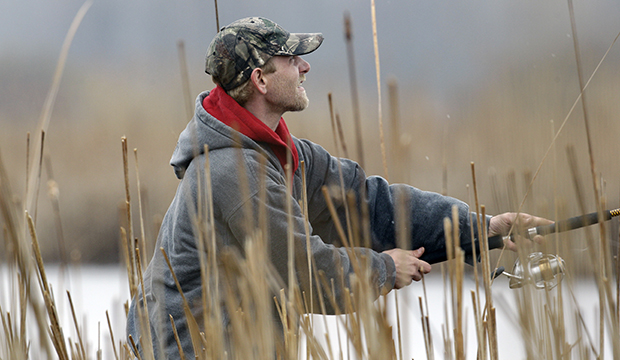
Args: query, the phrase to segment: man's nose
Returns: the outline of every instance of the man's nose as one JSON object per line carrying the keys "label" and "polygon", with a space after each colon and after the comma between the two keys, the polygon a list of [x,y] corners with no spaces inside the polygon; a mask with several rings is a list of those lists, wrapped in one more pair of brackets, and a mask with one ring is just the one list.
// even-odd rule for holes
{"label": "man's nose", "polygon": [[301,74],[304,74],[309,72],[310,70],[310,65],[308,62],[301,58],[298,59],[300,59],[299,66],[299,70]]}

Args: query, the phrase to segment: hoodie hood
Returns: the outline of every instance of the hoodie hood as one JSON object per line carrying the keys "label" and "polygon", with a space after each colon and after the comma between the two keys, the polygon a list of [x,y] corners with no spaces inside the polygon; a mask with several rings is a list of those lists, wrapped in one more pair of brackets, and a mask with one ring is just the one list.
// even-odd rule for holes
{"label": "hoodie hood", "polygon": [[192,119],[180,135],[175,149],[170,162],[178,179],[182,179],[188,166],[195,157],[204,154],[204,145],[208,145],[209,151],[218,149],[231,147],[254,148],[260,151],[265,152],[257,143],[248,137],[237,132],[233,135],[234,130],[214,117],[205,110],[202,104],[204,99],[209,95],[210,91],[206,91],[198,95],[195,104],[195,113]]}

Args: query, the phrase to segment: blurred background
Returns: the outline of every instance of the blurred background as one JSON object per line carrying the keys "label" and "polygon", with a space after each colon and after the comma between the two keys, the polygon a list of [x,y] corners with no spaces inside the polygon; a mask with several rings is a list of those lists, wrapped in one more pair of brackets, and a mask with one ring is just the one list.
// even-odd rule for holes
{"label": "blurred background", "polygon": [[[479,198],[490,214],[517,210],[559,127],[567,120],[538,174],[522,210],[551,218],[581,214],[567,156],[567,146],[574,146],[586,211],[596,211],[582,109],[581,104],[566,118],[580,92],[567,1],[493,0],[458,1],[380,0],[375,4],[381,69],[382,109],[390,181],[406,182],[424,190],[442,192],[473,204],[471,162],[475,163]],[[127,136],[130,150],[137,148],[148,242],[155,240],[158,222],[173,198],[178,181],[168,163],[178,136],[188,122],[177,43],[184,41],[192,100],[200,92],[214,87],[204,70],[204,53],[217,28],[213,1],[111,0],[94,2],[79,28],[72,44],[45,143],[45,161],[36,224],[46,261],[117,262],[119,258],[119,227],[125,196],[120,137]],[[220,27],[242,17],[258,15],[272,19],[291,32],[322,32],[326,39],[318,51],[304,57],[313,66],[304,85],[312,103],[306,111],[284,115],[293,134],[316,141],[337,155],[345,155],[334,146],[327,95],[333,93],[334,109],[341,119],[349,157],[357,160],[343,15],[350,12],[363,135],[364,163],[367,173],[385,176],[381,158],[378,104],[370,0],[218,1]],[[82,2],[74,0],[54,1],[24,0],[0,2],[0,154],[18,202],[23,201],[26,175],[27,133],[34,135],[66,32]],[[610,209],[618,207],[620,167],[620,48],[615,44],[586,90],[594,161]],[[588,79],[620,30],[620,2],[613,0],[576,0],[574,6],[584,77]],[[60,246],[52,205],[46,193],[49,178],[58,183],[60,216],[65,244]],[[583,251],[582,233],[574,231],[568,240],[576,242],[571,253]],[[135,163],[131,155],[132,199],[137,200]],[[396,84],[398,101],[390,101],[387,82]],[[610,224],[609,236],[618,243],[617,221]]]}

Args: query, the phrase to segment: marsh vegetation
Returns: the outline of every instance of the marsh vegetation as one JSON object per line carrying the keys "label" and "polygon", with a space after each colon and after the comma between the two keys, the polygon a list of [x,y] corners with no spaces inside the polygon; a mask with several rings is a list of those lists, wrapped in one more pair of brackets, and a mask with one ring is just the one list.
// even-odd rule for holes
{"label": "marsh vegetation", "polygon": [[[0,343],[0,359],[129,359],[133,346],[110,320],[83,323],[80,314],[87,310],[72,306],[70,292],[49,287],[44,264],[52,262],[75,268],[92,261],[118,263],[126,269],[129,296],[140,286],[140,275],[153,252],[159,220],[172,198],[177,182],[167,164],[178,134],[185,124],[185,99],[177,72],[164,72],[144,83],[111,71],[89,72],[69,65],[64,73],[66,85],[59,94],[49,128],[44,137],[25,118],[44,105],[42,93],[3,114],[0,152],[0,200],[3,252]],[[544,56],[517,61],[508,58],[482,81],[463,88],[446,103],[424,84],[402,84],[402,77],[385,79],[383,107],[386,163],[382,162],[375,93],[367,89],[360,91],[361,136],[357,137],[347,90],[333,91],[331,110],[326,90],[308,90],[315,105],[303,113],[286,117],[293,135],[314,139],[336,155],[357,158],[354,148],[361,140],[367,172],[460,198],[490,214],[518,210],[557,220],[606,208],[619,208],[620,76],[617,45],[612,47],[607,59],[598,66],[616,33],[600,41],[605,47],[582,43],[584,84],[596,70],[587,87],[585,104],[581,99],[572,43]],[[309,308],[322,308],[325,304],[309,303],[313,296],[286,285],[275,300],[267,294],[279,285],[264,265],[265,229],[255,228],[256,237],[247,240],[247,258],[230,257],[223,269],[204,264],[204,271],[238,275],[234,287],[246,296],[243,309],[233,309],[231,334],[247,343],[236,358],[270,359],[275,349],[270,336],[271,324],[262,317],[275,301],[285,324],[285,344],[277,352],[284,358],[331,358],[406,359],[408,341],[425,348],[426,358],[463,358],[472,351],[480,358],[500,359],[512,350],[501,347],[503,332],[497,325],[498,312],[513,314],[526,359],[620,358],[618,295],[618,221],[614,221],[547,237],[546,243],[511,254],[499,251],[484,254],[475,270],[465,265],[458,247],[450,252],[452,260],[434,267],[433,286],[424,281],[413,286],[425,290],[413,297],[396,292],[372,303],[363,258],[356,265],[359,276],[351,288],[349,301],[338,317],[302,316]],[[494,288],[505,284],[490,285],[490,272],[500,265],[510,270],[514,261],[534,251],[555,254],[564,258],[568,268],[564,281],[555,289],[537,290],[527,286],[512,292],[513,301],[494,296]],[[211,296],[204,297],[204,332],[194,331],[191,337],[202,358],[226,358],[218,340],[224,335]],[[209,187],[205,184],[204,206],[198,215],[200,239],[206,250],[213,246],[209,218]],[[106,353],[85,345],[84,333],[108,332],[112,350]],[[330,291],[329,280],[310,270],[318,285],[314,291]],[[19,72],[17,64],[3,59],[3,87],[11,71]],[[10,86],[28,88],[28,80],[35,81],[36,74],[14,79]],[[583,282],[595,283],[588,297],[574,294]],[[443,287],[443,298],[429,298],[425,289]],[[419,318],[405,326],[403,320],[413,305]],[[352,244],[365,242],[363,234],[342,234]],[[307,78],[321,79],[321,60]],[[410,339],[409,327],[421,329],[421,337]],[[359,78],[375,78],[361,66]],[[429,311],[440,301],[444,314]],[[364,222],[363,214],[352,215],[352,221]],[[467,321],[473,322],[473,333],[467,333]],[[109,311],[118,315],[127,305]],[[31,69],[41,65],[30,59]],[[205,283],[205,289],[213,291],[213,284]],[[205,89],[212,85],[201,80]]]}

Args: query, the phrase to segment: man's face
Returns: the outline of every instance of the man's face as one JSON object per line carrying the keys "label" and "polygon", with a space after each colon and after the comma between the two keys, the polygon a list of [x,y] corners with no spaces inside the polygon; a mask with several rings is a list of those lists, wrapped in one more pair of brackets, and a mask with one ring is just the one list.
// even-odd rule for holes
{"label": "man's face", "polygon": [[309,100],[304,89],[301,85],[305,79],[305,75],[310,69],[310,64],[298,56],[275,56],[270,60],[275,62],[276,71],[266,75],[268,82],[267,101],[271,104],[274,111],[282,112],[291,111],[299,111],[303,110],[308,106]]}

